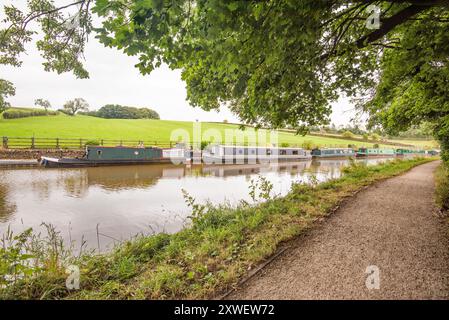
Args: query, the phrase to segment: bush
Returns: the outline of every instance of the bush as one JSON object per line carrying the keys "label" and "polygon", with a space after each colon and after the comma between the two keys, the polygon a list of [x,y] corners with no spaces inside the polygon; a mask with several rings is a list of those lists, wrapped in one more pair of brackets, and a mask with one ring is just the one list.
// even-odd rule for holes
{"label": "bush", "polygon": [[314,149],[313,148],[313,142],[309,140],[305,141],[302,144],[302,148],[308,150]]}
{"label": "bush", "polygon": [[108,119],[160,119],[159,114],[155,111],[148,108],[140,108],[132,107],[117,105],[105,105],[97,111],[95,116]]}
{"label": "bush", "polygon": [[374,150],[375,149],[378,149],[379,147],[379,143],[378,145],[377,143],[373,145]]}
{"label": "bush", "polygon": [[375,133],[371,135],[371,139],[374,141],[379,141],[380,140],[380,136],[377,134]]}
{"label": "bush", "polygon": [[350,131],[346,130],[348,131],[343,132],[342,136],[345,138],[353,138],[354,136],[354,134]]}
{"label": "bush", "polygon": [[201,150],[203,150],[212,142],[205,141],[201,141],[201,145],[200,146]]}
{"label": "bush", "polygon": [[365,133],[365,134],[362,135],[362,137],[364,141],[368,141],[369,137],[369,135]]}
{"label": "bush", "polygon": [[449,170],[446,164],[442,163],[439,167],[435,172],[436,193],[436,203],[442,210],[447,211],[449,208]]}
{"label": "bush", "polygon": [[9,109],[5,111],[2,113],[4,119],[12,119],[29,117],[38,116],[57,115],[59,113],[56,111],[47,111],[40,109]]}
{"label": "bush", "polygon": [[280,144],[281,147],[286,148],[290,146],[290,144],[285,142],[284,142]]}
{"label": "bush", "polygon": [[97,140],[89,140],[85,143],[86,147],[88,145],[96,146],[100,146],[102,144]]}

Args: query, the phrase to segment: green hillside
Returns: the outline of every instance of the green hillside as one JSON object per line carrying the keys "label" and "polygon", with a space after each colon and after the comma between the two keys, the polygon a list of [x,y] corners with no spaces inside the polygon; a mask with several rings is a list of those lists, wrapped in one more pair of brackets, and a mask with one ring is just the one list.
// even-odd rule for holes
{"label": "green hillside", "polygon": [[[170,137],[172,132],[177,129],[186,129],[192,137],[193,123],[184,121],[155,120],[143,119],[105,119],[94,117],[77,115],[73,117],[61,114],[56,116],[50,116],[32,117],[16,119],[4,119],[0,118],[0,136],[15,137],[60,138],[81,138],[89,140],[109,139],[118,140],[138,140],[164,142],[170,141]],[[354,144],[358,146],[372,146],[372,143],[353,141],[341,138],[310,136],[300,136],[287,132],[279,132],[279,143],[288,143],[292,145],[300,145],[306,142],[311,142],[313,146],[338,146],[345,147],[349,144]],[[238,129],[238,126],[234,124],[208,123],[201,123],[201,128],[203,133],[209,129],[217,129],[222,135],[224,139],[224,129]],[[211,140],[202,138],[202,140]]]}

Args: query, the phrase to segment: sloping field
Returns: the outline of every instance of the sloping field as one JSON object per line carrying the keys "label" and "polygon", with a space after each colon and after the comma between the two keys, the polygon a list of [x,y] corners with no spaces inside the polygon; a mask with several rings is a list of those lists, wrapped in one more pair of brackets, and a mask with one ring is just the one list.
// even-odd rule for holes
{"label": "sloping field", "polygon": [[[164,142],[173,141],[178,141],[179,139],[170,135],[176,130],[186,130],[189,134],[192,140],[194,122],[162,120],[136,119],[105,119],[94,117],[78,115],[73,117],[62,114],[55,116],[50,116],[32,117],[16,119],[0,119],[0,136],[14,137],[59,138],[107,139],[116,140],[138,140]],[[357,146],[372,146],[372,143],[347,140],[342,138],[323,137],[315,136],[300,136],[287,132],[279,132],[279,143],[288,143],[292,145],[301,145],[305,142],[310,142],[313,146],[332,147],[347,147],[348,144],[353,144]],[[211,138],[203,135],[209,129],[214,129],[221,134],[224,139],[226,130],[239,130],[238,125],[221,123],[200,123],[203,136],[201,141],[211,141]],[[266,130],[259,130],[263,132]]]}

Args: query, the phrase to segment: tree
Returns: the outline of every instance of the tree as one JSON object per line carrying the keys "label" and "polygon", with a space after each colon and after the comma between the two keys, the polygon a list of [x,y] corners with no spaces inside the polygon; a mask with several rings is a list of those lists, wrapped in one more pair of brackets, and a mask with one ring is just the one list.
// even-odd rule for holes
{"label": "tree", "polygon": [[6,97],[10,96],[15,94],[15,90],[12,83],[6,80],[0,79],[0,113],[1,113],[7,109],[11,105],[6,101]]}
{"label": "tree", "polygon": [[45,109],[45,111],[49,111],[47,110],[51,108],[51,105],[49,101],[44,99],[36,99],[35,101],[35,105],[38,106],[39,106]]}
{"label": "tree", "polygon": [[[331,104],[341,93],[358,100],[358,109],[369,113],[371,126],[381,126],[390,131],[406,130],[409,126],[424,120],[435,124],[434,135],[449,145],[448,85],[449,0],[350,0],[344,1],[310,0],[226,1],[218,0],[95,0],[78,0],[58,8],[48,0],[29,0],[28,9],[22,11],[12,6],[5,6],[6,22],[11,26],[0,31],[0,63],[20,65],[19,56],[25,49],[24,44],[32,39],[28,24],[35,19],[41,26],[44,36],[37,44],[46,59],[45,69],[60,72],[73,71],[77,77],[88,77],[81,60],[87,35],[93,31],[105,46],[118,48],[140,60],[137,66],[142,74],[148,74],[163,63],[180,70],[187,87],[187,97],[191,104],[210,111],[225,104],[246,123],[274,127],[293,127],[304,133],[308,126],[326,124],[331,111]],[[94,30],[91,25],[92,12],[100,17],[101,25]],[[64,11],[78,4],[77,14],[71,20]]]}
{"label": "tree", "polygon": [[75,98],[77,99],[67,101],[64,105],[63,108],[64,113],[73,116],[79,111],[87,111],[89,110],[89,106],[87,102],[84,99],[80,98]]}
{"label": "tree", "polygon": [[97,111],[95,115],[102,118],[129,119],[141,119],[145,118],[150,119],[160,119],[159,114],[155,111],[151,109],[147,108],[140,108],[117,105],[109,104],[102,107]]}

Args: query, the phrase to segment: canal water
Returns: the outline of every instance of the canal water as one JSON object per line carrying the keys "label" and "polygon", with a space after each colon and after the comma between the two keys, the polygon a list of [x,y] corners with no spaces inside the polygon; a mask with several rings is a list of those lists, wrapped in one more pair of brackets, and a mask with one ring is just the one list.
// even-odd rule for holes
{"label": "canal water", "polygon": [[[340,160],[320,160],[249,165],[194,165],[190,166],[165,164],[154,165],[105,167],[62,169],[46,169],[40,168],[0,170],[0,236],[10,227],[14,232],[20,232],[31,226],[36,232],[42,230],[41,222],[52,224],[61,234],[65,240],[80,243],[83,238],[89,247],[105,251],[115,243],[128,239],[137,234],[148,234],[164,232],[171,233],[178,231],[188,224],[190,211],[183,197],[182,188],[199,202],[210,201],[215,204],[227,201],[234,204],[243,199],[251,202],[249,190],[250,180],[263,176],[273,184],[273,194],[286,194],[293,182],[308,182],[313,175],[320,182],[340,176],[342,167],[349,164],[349,160]],[[387,160],[386,158],[355,160],[373,164]]]}

